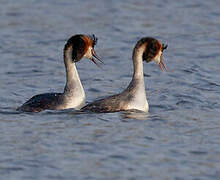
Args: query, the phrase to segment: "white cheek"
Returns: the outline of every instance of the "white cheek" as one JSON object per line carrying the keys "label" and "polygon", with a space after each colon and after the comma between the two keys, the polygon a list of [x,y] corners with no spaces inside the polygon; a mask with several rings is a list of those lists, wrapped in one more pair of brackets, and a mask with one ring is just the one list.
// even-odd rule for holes
{"label": "white cheek", "polygon": [[155,58],[154,57],[154,61],[158,64],[159,64],[161,59],[162,51],[159,51],[159,52]]}
{"label": "white cheek", "polygon": [[84,57],[89,58],[93,57],[92,56],[92,47],[89,47],[87,51],[84,55]]}

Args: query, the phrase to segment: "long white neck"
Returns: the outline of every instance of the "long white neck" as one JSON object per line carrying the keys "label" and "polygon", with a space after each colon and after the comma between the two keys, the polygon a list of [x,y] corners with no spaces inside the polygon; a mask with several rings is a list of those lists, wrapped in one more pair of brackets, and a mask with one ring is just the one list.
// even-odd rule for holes
{"label": "long white neck", "polygon": [[145,48],[141,47],[137,49],[136,48],[134,49],[132,58],[133,60],[133,65],[134,69],[133,78],[134,79],[142,80],[144,82],[143,66],[143,57],[144,49]]}
{"label": "long white neck", "polygon": [[138,109],[144,111],[148,111],[148,103],[146,97],[145,85],[144,81],[143,64],[143,59],[144,47],[138,47],[140,48],[135,48],[133,52],[133,58],[132,56],[133,62],[134,71],[133,75],[132,80],[126,90],[127,91],[133,96],[132,101],[129,105],[129,108],[132,109]]}
{"label": "long white neck", "polygon": [[[69,104],[76,104],[78,100],[79,101],[82,101],[83,98],[85,101],[85,93],[79,77],[79,75],[76,67],[75,62],[72,62],[72,46],[69,47],[65,49],[64,50],[64,62],[66,70],[66,83],[64,91],[64,95],[67,95]],[[75,102],[72,102],[73,101]]]}

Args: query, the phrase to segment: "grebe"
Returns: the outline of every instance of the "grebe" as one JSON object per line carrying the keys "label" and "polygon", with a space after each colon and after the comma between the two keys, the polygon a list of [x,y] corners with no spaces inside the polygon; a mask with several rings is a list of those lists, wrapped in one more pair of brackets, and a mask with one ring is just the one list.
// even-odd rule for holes
{"label": "grebe", "polygon": [[90,36],[81,34],[78,34],[73,36],[69,39],[65,45],[64,50],[64,62],[66,70],[66,84],[63,93],[48,93],[36,95],[31,98],[20,107],[16,110],[28,112],[39,112],[46,109],[53,110],[57,110],[73,108],[78,109],[85,105],[85,93],[79,77],[75,63],[79,61],[84,57],[92,61],[97,65],[98,65],[94,58],[102,62],[100,58],[99,58],[94,50],[94,47],[97,43],[97,39],[94,35]]}
{"label": "grebe", "polygon": [[167,45],[161,44],[161,42],[153,38],[149,37],[144,37],[138,41],[134,48],[132,57],[133,61],[134,71],[132,80],[129,85],[122,93],[118,94],[99,100],[93,102],[85,106],[81,109],[82,111],[103,112],[113,112],[131,110],[138,110],[148,112],[149,106],[146,97],[143,69],[143,61],[149,62],[154,61],[157,63],[162,71],[167,70],[166,66],[163,60],[163,51],[169,46]]}

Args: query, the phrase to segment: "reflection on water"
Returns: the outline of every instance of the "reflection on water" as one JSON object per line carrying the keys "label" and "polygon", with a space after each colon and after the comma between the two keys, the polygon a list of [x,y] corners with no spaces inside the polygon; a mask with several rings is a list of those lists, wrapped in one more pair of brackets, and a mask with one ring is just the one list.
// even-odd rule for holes
{"label": "reflection on water", "polygon": [[139,111],[133,110],[135,111],[129,111],[125,112],[127,111],[121,113],[121,119],[125,120],[128,119],[144,120],[147,120],[149,115],[149,113]]}
{"label": "reflection on water", "polygon": [[[0,51],[1,55],[0,62],[1,66],[0,71],[0,134],[0,169],[1,179],[9,179],[13,180],[22,179],[102,179],[219,179],[219,143],[220,135],[219,131],[220,95],[219,54],[220,21],[219,4],[217,0],[200,2],[184,1],[143,1],[139,2],[127,1],[80,1],[70,2],[33,0],[29,1],[7,1],[3,0],[0,9]],[[146,90],[150,109],[149,113],[137,112],[97,113],[84,113],[72,110],[56,111],[46,111],[38,113],[21,113],[14,110],[33,95],[48,92],[62,92],[65,82],[65,73],[62,57],[64,43],[70,36],[77,33],[95,34],[99,39],[96,49],[104,61],[103,70],[98,69],[90,62],[84,59],[77,65],[81,79],[87,95],[87,102],[120,92],[127,87],[132,75],[132,50],[137,40],[144,36],[152,36],[169,45],[168,49],[164,54],[164,59],[169,71],[165,73],[161,73],[159,68],[153,63],[144,65]]]}

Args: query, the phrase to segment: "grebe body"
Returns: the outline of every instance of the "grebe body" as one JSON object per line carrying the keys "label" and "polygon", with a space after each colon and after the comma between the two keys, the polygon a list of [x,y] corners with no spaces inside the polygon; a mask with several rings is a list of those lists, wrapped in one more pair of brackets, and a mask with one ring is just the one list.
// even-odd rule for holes
{"label": "grebe body", "polygon": [[167,48],[167,45],[161,44],[161,42],[153,38],[149,37],[145,37],[138,41],[133,51],[133,57],[132,55],[134,71],[132,79],[129,85],[123,92],[119,94],[113,95],[109,97],[95,101],[85,106],[81,109],[82,111],[103,112],[113,112],[131,110],[138,110],[148,112],[149,108],[148,101],[147,101],[145,88],[143,68],[143,61],[149,62],[154,60],[158,64],[162,71],[166,70],[166,66],[163,60],[163,50]]}
{"label": "grebe body", "polygon": [[85,104],[85,100],[86,98],[84,90],[78,74],[76,66],[76,62],[80,61],[84,57],[92,61],[97,65],[96,61],[95,61],[94,57],[101,61],[94,51],[94,47],[97,42],[97,38],[93,35],[91,36],[80,34],[72,36],[65,45],[64,50],[64,62],[66,70],[66,84],[63,93],[48,93],[36,95],[31,98],[20,107],[16,110],[28,112],[39,112],[46,109],[53,110],[59,110],[72,108],[79,109]]}

